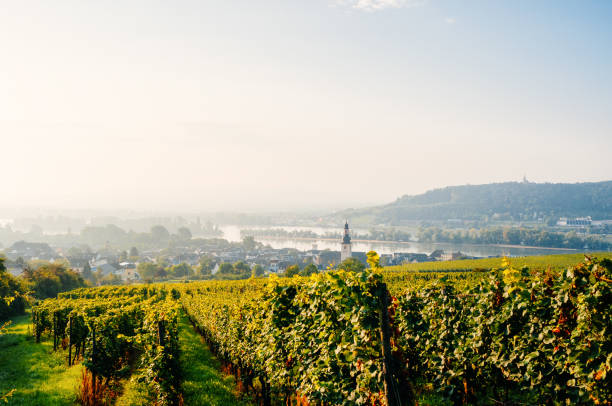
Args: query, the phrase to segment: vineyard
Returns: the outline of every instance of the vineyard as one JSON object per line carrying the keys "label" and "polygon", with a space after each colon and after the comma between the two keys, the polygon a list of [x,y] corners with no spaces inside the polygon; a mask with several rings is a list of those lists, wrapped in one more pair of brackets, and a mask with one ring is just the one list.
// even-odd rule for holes
{"label": "vineyard", "polygon": [[38,343],[45,333],[52,337],[54,350],[61,346],[68,349],[67,366],[81,360],[87,371],[88,376],[84,376],[79,396],[80,403],[90,405],[107,403],[112,398],[113,382],[128,375],[136,357],[140,358],[141,367],[145,371],[140,378],[151,390],[158,405],[178,405],[180,397],[179,385],[180,379],[178,360],[178,331],[177,327],[179,311],[176,300],[179,294],[176,290],[169,291],[161,287],[82,289],[59,295],[58,299],[48,299],[32,309],[33,334]]}
{"label": "vineyard", "polygon": [[402,279],[403,289],[390,288],[399,292],[390,297],[385,278],[377,271],[377,258],[372,254],[371,265],[375,271],[356,274],[339,271],[302,278],[271,281],[259,295],[260,285],[251,282],[228,284],[194,284],[186,287],[181,299],[185,309],[215,351],[234,367],[247,387],[259,382],[261,403],[272,404],[271,399],[280,399],[286,404],[400,405],[413,403],[430,393],[435,394],[441,403],[464,404],[608,404],[612,401],[610,368],[612,349],[610,313],[612,309],[612,262],[589,260],[563,272],[518,270],[506,262],[502,270],[468,276],[451,274],[441,278],[417,275]]}
{"label": "vineyard", "polygon": [[[500,267],[500,262],[499,258],[486,258],[482,259],[476,259],[414,263],[402,265],[385,267],[385,272],[409,271],[416,272],[450,272],[480,270],[489,270]],[[532,271],[543,271],[549,269],[556,271],[561,271],[580,262],[584,259],[584,254],[579,253],[577,254],[563,254],[551,255],[531,256],[512,258],[512,265],[517,268],[527,267]],[[602,259],[606,258],[612,259],[612,252],[598,252],[589,255]]]}
{"label": "vineyard", "polygon": [[66,365],[81,363],[86,367],[77,394],[80,405],[112,404],[120,389],[118,382],[130,377],[145,389],[147,404],[166,405],[188,404],[183,397],[184,365],[180,364],[179,323],[185,316],[235,380],[237,389],[254,404],[269,405],[547,404],[612,404],[612,321],[612,260],[591,258],[565,269],[560,266],[525,268],[505,260],[499,269],[468,272],[457,267],[454,271],[404,272],[379,267],[376,253],[368,253],[370,268],[362,272],[331,271],[307,277],[281,278],[253,278],[248,280],[124,286],[74,290],[36,304],[31,311],[33,341],[51,340],[54,350],[66,352]]}

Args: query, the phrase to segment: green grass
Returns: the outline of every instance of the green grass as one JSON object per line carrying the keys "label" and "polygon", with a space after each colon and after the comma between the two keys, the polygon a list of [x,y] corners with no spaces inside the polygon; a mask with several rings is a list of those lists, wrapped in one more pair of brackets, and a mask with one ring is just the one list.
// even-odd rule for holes
{"label": "green grass", "polygon": [[221,372],[221,364],[212,354],[197,332],[193,328],[184,314],[180,320],[180,340],[181,354],[180,363],[183,370],[183,386],[184,404],[191,406],[207,405],[214,406],[243,405],[253,405],[247,399],[239,399],[236,389],[234,378]]}
{"label": "green grass", "polygon": [[68,368],[66,358],[66,351],[59,350],[53,353],[52,341],[48,340],[37,344],[30,333],[31,327],[29,315],[13,318],[11,324],[4,335],[0,336],[0,395],[15,389],[15,391],[6,404],[23,406],[74,405],[76,391],[81,375],[82,365],[76,365]]}
{"label": "green grass", "polygon": [[137,381],[141,371],[135,370],[131,378],[125,381],[123,387],[123,393],[116,399],[115,406],[143,406],[151,404],[150,396],[150,392],[145,384]]}
{"label": "green grass", "polygon": [[[470,270],[479,268],[484,269],[497,268],[501,267],[501,258],[485,258],[487,259],[469,260],[441,261],[408,264],[404,265],[385,267],[385,271],[432,271],[443,272],[447,270],[458,270],[463,269]],[[516,257],[510,258],[511,264],[516,268],[526,266],[533,270],[542,270],[550,267],[554,270],[563,270],[567,268],[583,261],[585,254],[581,253],[575,254],[567,254],[538,256]],[[608,258],[612,259],[612,252],[599,252],[597,253],[588,253],[589,256],[600,258]]]}

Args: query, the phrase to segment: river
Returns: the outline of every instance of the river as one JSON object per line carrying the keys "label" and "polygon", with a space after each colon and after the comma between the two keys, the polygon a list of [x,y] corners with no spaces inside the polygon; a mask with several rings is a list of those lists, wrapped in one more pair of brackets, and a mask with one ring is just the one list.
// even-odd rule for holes
{"label": "river", "polygon": [[[499,256],[521,256],[574,253],[579,251],[571,249],[560,249],[537,247],[507,246],[470,244],[436,243],[368,241],[353,240],[351,249],[355,252],[365,252],[374,250],[381,254],[391,254],[396,252],[415,253],[424,253],[429,254],[438,248],[448,252],[460,252],[467,255],[480,257]],[[285,248],[293,248],[303,251],[315,248],[322,250],[328,249],[335,251],[340,251],[340,240],[323,239],[255,237],[256,241],[267,244],[276,249]],[[319,227],[291,226],[274,227],[256,226],[242,227],[234,225],[227,225],[218,227],[224,232],[223,238],[233,242],[241,241],[240,229],[283,229],[289,231],[306,230],[321,234],[328,232],[338,232],[343,230]],[[365,234],[369,230],[361,229],[352,229],[352,233]]]}

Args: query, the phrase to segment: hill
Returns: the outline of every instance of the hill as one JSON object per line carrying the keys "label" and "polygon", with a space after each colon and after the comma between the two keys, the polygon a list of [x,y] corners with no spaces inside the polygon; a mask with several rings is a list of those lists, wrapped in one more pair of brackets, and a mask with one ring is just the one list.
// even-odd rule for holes
{"label": "hill", "polygon": [[355,210],[347,210],[336,214],[343,218],[347,217],[361,223],[398,225],[405,221],[424,220],[443,220],[453,219],[487,221],[496,220],[526,221],[540,219],[550,222],[556,221],[561,216],[575,217],[590,216],[595,219],[612,219],[612,181],[586,183],[547,183],[511,182],[475,185],[451,186],[432,190],[419,195],[410,196],[406,195],[387,205]]}

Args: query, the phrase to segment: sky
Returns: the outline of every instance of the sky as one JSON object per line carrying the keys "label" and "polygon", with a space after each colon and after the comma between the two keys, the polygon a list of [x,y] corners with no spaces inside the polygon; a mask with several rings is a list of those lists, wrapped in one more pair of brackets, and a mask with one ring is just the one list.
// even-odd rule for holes
{"label": "sky", "polygon": [[0,207],[39,207],[77,209],[129,209],[195,211],[266,211],[356,207],[389,202],[403,195],[451,185],[512,181],[575,182],[612,179],[612,1],[568,1],[318,0],[120,1],[32,1],[1,2],[0,16]]}

